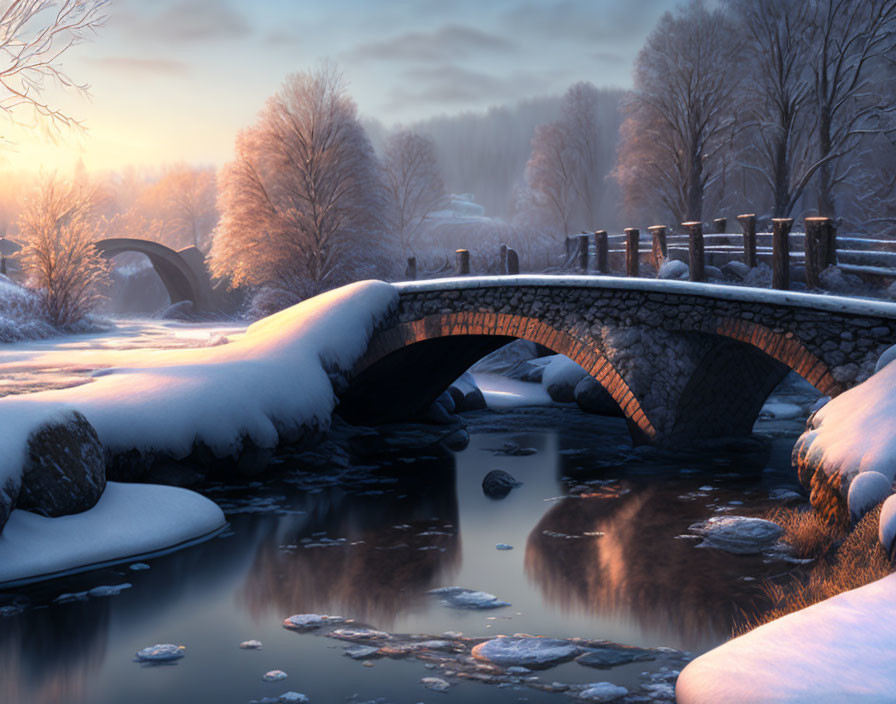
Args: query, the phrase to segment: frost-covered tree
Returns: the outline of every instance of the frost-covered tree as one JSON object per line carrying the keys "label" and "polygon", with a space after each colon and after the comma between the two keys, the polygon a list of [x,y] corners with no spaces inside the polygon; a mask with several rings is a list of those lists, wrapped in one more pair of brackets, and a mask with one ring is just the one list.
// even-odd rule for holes
{"label": "frost-covered tree", "polygon": [[43,99],[43,93],[50,84],[86,93],[87,85],[74,82],[64,69],[61,57],[71,47],[88,39],[105,21],[103,11],[109,0],[8,0],[0,5],[0,105],[0,110],[18,121],[22,112],[30,115],[29,124],[41,126],[52,133],[62,128],[81,127],[81,123],[62,110],[51,105]]}
{"label": "frost-covered tree", "polygon": [[836,195],[841,186],[849,182],[857,175],[859,160],[852,158],[867,136],[891,133],[896,125],[892,119],[896,105],[886,99],[873,78],[873,68],[886,61],[891,72],[896,48],[896,0],[807,0],[810,10],[806,49],[810,72],[812,108],[815,112],[814,142],[817,159],[823,162],[818,169],[817,196],[818,214],[828,216],[837,216]]}
{"label": "frost-covered tree", "polygon": [[627,99],[616,175],[622,187],[629,209],[673,216],[677,220],[702,220],[707,192],[723,180],[727,161],[722,157],[731,144],[737,111],[735,99],[740,86],[738,62],[740,45],[730,17],[720,9],[709,9],[702,0],[693,1],[662,16],[637,58],[634,73],[634,90]]}
{"label": "frost-covered tree", "polygon": [[557,230],[564,236],[569,233],[576,196],[578,157],[565,125],[559,121],[537,127],[532,142],[531,154],[526,167],[526,182],[535,206],[547,210],[551,214]]}
{"label": "frost-covered tree", "polygon": [[606,140],[602,139],[602,130],[608,127],[612,133],[616,125],[602,125],[600,113],[601,93],[592,83],[580,82],[570,87],[564,95],[561,121],[566,133],[566,139],[575,157],[574,172],[574,185],[576,196],[586,227],[595,228],[604,190],[605,180],[613,154],[607,147]]}
{"label": "frost-covered tree", "polygon": [[728,4],[736,14],[740,31],[745,38],[743,53],[750,78],[742,85],[745,94],[743,118],[746,131],[740,164],[758,176],[769,191],[772,217],[788,217],[824,160],[816,158],[811,137],[811,87],[805,48],[807,27],[810,17],[810,5],[804,0],[728,0]]}
{"label": "frost-covered tree", "polygon": [[98,192],[90,187],[66,186],[52,178],[45,181],[36,192],[26,199],[19,221],[20,235],[24,242],[21,258],[22,266],[28,277],[29,286],[39,292],[49,321],[60,327],[68,327],[80,321],[101,299],[101,289],[108,281],[108,261],[100,255],[94,243],[100,234],[95,210],[98,202]]}
{"label": "frost-covered tree", "polygon": [[124,215],[125,225],[139,226],[140,221],[148,224],[143,237],[159,241],[177,249],[191,245],[205,250],[218,219],[216,200],[217,190],[215,172],[208,168],[195,168],[180,163],[167,169],[158,180],[143,187],[132,205]]}
{"label": "frost-covered tree", "polygon": [[446,194],[433,142],[430,138],[409,131],[403,130],[390,136],[386,141],[383,156],[384,181],[389,200],[389,223],[393,232],[398,238],[402,252],[413,252],[415,242],[422,230],[429,215],[439,208]]}
{"label": "frost-covered tree", "polygon": [[278,93],[269,99],[254,125],[237,135],[235,160],[224,167],[219,176],[219,222],[209,256],[213,275],[230,278],[234,285],[259,286],[279,290],[294,301],[370,273],[383,247],[384,198],[379,166],[340,73],[328,64],[317,69],[289,76]]}

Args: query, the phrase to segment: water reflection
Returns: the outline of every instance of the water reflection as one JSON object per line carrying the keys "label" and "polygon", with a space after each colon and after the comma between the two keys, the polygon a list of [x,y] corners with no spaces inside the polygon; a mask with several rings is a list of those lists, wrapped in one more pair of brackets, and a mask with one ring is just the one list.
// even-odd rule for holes
{"label": "water reflection", "polygon": [[261,540],[240,596],[250,613],[257,618],[273,612],[281,615],[300,612],[327,612],[344,614],[388,628],[399,615],[420,606],[427,590],[436,586],[456,570],[461,561],[456,484],[453,460],[447,457],[440,461],[418,462],[413,476],[405,478],[398,491],[370,496],[346,494],[340,491],[314,495],[307,516],[278,524],[275,535]]}
{"label": "water reflection", "polygon": [[105,601],[78,608],[65,608],[57,606],[29,611],[0,621],[0,681],[5,702],[28,702],[32,704],[53,704],[82,701],[92,678],[106,658],[108,640],[109,614],[109,602]]}
{"label": "water reflection", "polygon": [[740,605],[759,598],[757,582],[740,580],[741,575],[765,575],[771,568],[758,556],[736,556],[715,550],[695,548],[695,541],[676,538],[690,523],[706,517],[704,505],[675,496],[676,489],[620,484],[618,488],[632,490],[621,497],[610,491],[586,498],[566,498],[557,503],[539,522],[528,536],[525,558],[525,573],[540,587],[546,600],[566,610],[630,622],[670,643],[684,643],[693,648],[727,638]]}

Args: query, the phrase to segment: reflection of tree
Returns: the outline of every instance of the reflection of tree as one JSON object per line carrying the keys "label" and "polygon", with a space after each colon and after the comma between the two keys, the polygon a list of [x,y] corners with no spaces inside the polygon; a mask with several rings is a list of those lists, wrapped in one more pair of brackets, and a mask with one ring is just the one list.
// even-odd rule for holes
{"label": "reflection of tree", "polygon": [[[454,471],[421,468],[419,486],[380,496],[343,496],[340,501],[314,502],[315,509],[300,531],[288,532],[280,537],[279,543],[298,547],[284,551],[273,541],[265,541],[257,553],[242,593],[248,609],[256,618],[274,609],[285,616],[300,612],[329,612],[388,627],[398,614],[420,602],[425,591],[440,584],[445,574],[458,567],[461,551],[457,528],[458,513]],[[346,538],[344,545],[304,548],[301,540],[322,531],[330,538]]]}
{"label": "reflection of tree", "polygon": [[91,680],[105,659],[107,644],[110,602],[106,600],[94,599],[85,604],[60,605],[38,610],[32,609],[23,614],[0,621],[0,701],[12,703],[45,704],[73,703],[84,701]]}
{"label": "reflection of tree", "polygon": [[[618,499],[572,498],[560,502],[543,517],[528,537],[525,559],[526,572],[542,589],[547,600],[566,609],[633,621],[665,642],[689,648],[728,637],[735,617],[759,597],[755,582],[745,583],[738,578],[743,575],[759,576],[769,571],[759,556],[735,556],[715,550],[695,548],[694,541],[674,539],[692,522],[705,517],[705,509],[694,502],[683,501],[664,493],[647,490]],[[604,532],[600,537],[583,537],[584,532]],[[556,537],[559,534],[583,536],[575,539]]]}

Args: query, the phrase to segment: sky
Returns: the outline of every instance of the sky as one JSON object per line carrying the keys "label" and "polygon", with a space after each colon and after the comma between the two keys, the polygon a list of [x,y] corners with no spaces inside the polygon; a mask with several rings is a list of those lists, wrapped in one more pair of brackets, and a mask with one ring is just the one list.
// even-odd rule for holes
{"label": "sky", "polygon": [[107,21],[92,41],[72,47],[63,57],[64,68],[75,82],[90,84],[90,98],[51,87],[44,93],[49,101],[85,123],[85,135],[65,135],[55,143],[33,128],[0,123],[2,159],[6,168],[62,172],[81,160],[88,171],[155,166],[178,162],[218,166],[231,157],[236,132],[252,123],[267,97],[275,93],[287,74],[312,68],[325,58],[335,62],[345,75],[362,116],[375,118],[389,127],[440,114],[477,111],[539,95],[562,93],[573,82],[586,79],[600,86],[630,86],[632,61],[661,14],[677,5],[676,0],[302,0],[112,0],[106,9]]}

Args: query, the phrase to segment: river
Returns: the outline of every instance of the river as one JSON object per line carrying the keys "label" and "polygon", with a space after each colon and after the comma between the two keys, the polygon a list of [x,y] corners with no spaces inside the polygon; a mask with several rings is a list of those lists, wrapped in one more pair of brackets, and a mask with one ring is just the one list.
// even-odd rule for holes
{"label": "river", "polygon": [[[353,448],[350,461],[311,469],[288,450],[279,451],[269,472],[253,482],[208,482],[194,488],[219,503],[229,518],[229,530],[204,544],[146,562],[149,568],[112,567],[0,594],[0,605],[19,604],[24,609],[0,619],[0,691],[3,702],[83,704],[229,702],[240,704],[296,690],[316,702],[563,702],[570,694],[540,691],[533,684],[609,681],[630,689],[630,701],[668,701],[641,688],[652,682],[674,682],[674,672],[690,658],[726,640],[738,615],[762,605],[761,580],[793,568],[785,561],[699,548],[688,525],[724,513],[755,515],[775,506],[771,493],[799,489],[788,457],[802,419],[760,421],[757,427],[765,442],[702,455],[671,456],[632,447],[623,420],[587,416],[574,407],[526,406],[541,389],[481,379],[494,408],[465,415],[471,442],[456,453],[425,446],[411,425],[383,431],[375,450]],[[298,633],[282,628],[283,619],[299,613],[336,614],[393,634],[462,634],[478,638],[520,633],[605,640],[646,648],[666,647],[676,650],[653,660],[600,670],[569,662],[529,675],[540,679],[495,685],[444,676],[445,667],[413,657],[355,660],[343,654],[348,644],[320,632]],[[6,393],[87,382],[90,369],[114,364],[115,353],[180,345],[199,346],[241,334],[238,327],[129,322],[113,333],[8,346],[0,355]],[[490,592],[511,605],[487,610],[454,609],[428,590],[453,585]],[[184,644],[187,655],[173,665],[146,667],[132,661],[135,651],[156,643]],[[483,494],[482,477],[492,469],[506,470],[523,484],[498,501]],[[129,584],[118,595],[59,603],[58,596],[99,586]],[[452,683],[444,693],[425,689],[420,679],[439,676]],[[283,681],[265,682],[261,675],[276,668],[288,674]],[[261,640],[260,650],[240,649],[241,641]]]}

